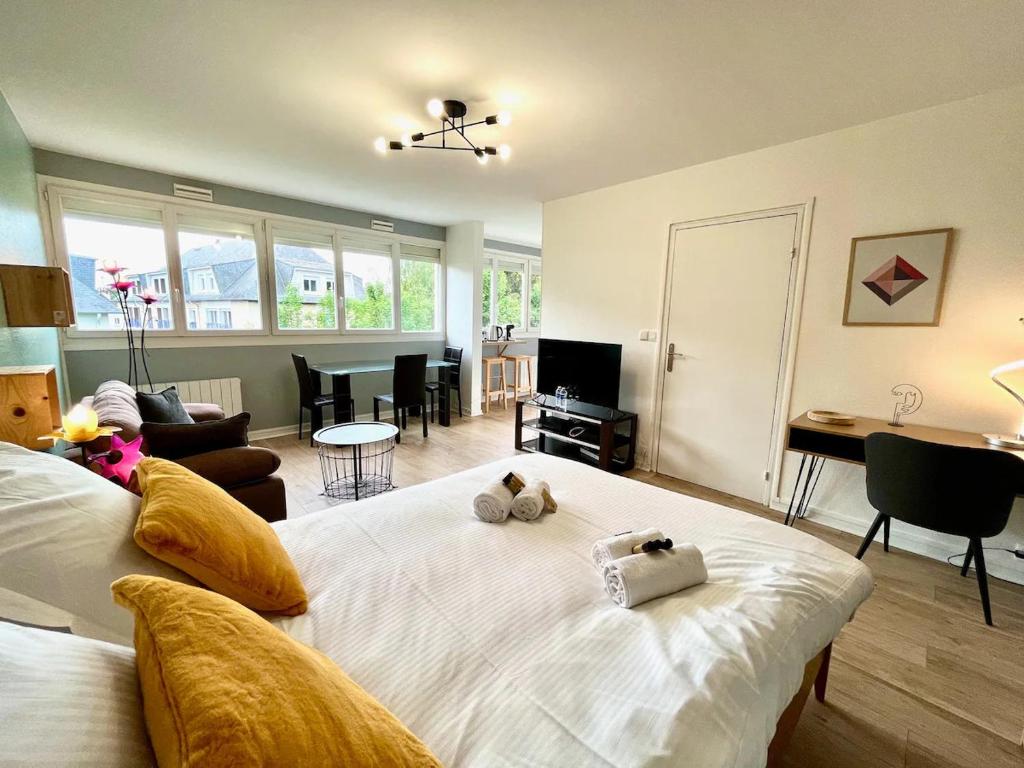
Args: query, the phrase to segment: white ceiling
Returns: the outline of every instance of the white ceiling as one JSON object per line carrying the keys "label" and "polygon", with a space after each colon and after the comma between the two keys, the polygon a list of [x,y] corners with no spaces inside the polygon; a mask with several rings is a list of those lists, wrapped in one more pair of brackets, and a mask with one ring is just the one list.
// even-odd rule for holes
{"label": "white ceiling", "polygon": [[[990,91],[1024,82],[1024,3],[1019,0],[699,0],[494,2],[487,0],[340,2],[336,0],[277,1],[5,0],[0,5],[0,86],[33,145],[73,154],[442,225],[470,219],[484,220],[488,236],[538,245],[543,201]],[[510,127],[476,129],[492,143],[509,142],[515,150],[511,161],[480,167],[469,153],[409,152],[381,157],[371,149],[375,136],[432,127],[423,105],[432,96],[464,99],[474,117],[508,106],[516,118]]]}

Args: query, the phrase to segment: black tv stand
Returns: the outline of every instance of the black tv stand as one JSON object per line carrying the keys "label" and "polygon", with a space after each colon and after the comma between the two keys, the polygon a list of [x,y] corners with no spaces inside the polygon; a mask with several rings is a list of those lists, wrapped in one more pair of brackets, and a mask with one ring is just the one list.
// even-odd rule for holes
{"label": "black tv stand", "polygon": [[[517,450],[550,454],[590,464],[607,471],[620,472],[632,469],[635,464],[636,440],[638,417],[636,413],[570,400],[565,408],[556,407],[554,396],[538,395],[531,398],[516,401],[515,446]],[[524,418],[524,408],[537,412],[536,418]],[[537,436],[524,439],[524,430]]]}

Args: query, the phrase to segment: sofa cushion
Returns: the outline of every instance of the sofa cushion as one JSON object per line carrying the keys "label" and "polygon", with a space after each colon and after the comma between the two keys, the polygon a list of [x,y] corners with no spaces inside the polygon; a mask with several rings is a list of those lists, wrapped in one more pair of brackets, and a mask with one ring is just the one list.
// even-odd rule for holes
{"label": "sofa cushion", "polygon": [[224,410],[220,405],[209,403],[184,403],[184,408],[194,422],[201,422],[219,420],[226,418]]}
{"label": "sofa cushion", "polygon": [[98,415],[99,426],[111,426],[121,428],[120,437],[129,441],[138,435],[143,419],[136,401],[136,391],[123,381],[109,380],[99,385],[91,401],[91,405]]}
{"label": "sofa cushion", "polygon": [[178,464],[158,458],[145,458],[135,470],[144,495],[134,537],[137,544],[148,553],[186,572],[210,588],[255,610],[292,615],[305,613],[307,606],[307,594],[295,567],[271,526],[220,488]]}
{"label": "sofa cushion", "polygon": [[176,459],[217,450],[244,446],[248,445],[247,434],[251,415],[245,411],[232,417],[215,421],[184,424],[173,424],[155,423],[147,421],[141,425],[141,432],[144,437],[148,454],[159,458]]}
{"label": "sofa cushion", "polygon": [[193,472],[225,489],[261,480],[272,474],[279,468],[281,461],[277,454],[270,449],[252,446],[244,446],[220,449],[179,458],[175,461]]}
{"label": "sofa cushion", "polygon": [[183,405],[174,386],[157,393],[148,393],[140,391],[136,393],[136,400],[143,422],[152,422],[166,424],[190,424],[194,421]]}
{"label": "sofa cushion", "polygon": [[323,766],[441,768],[435,757],[397,718],[323,654],[295,640],[259,616],[220,595],[156,578],[128,576],[111,585],[115,600],[135,614],[135,644],[144,715],[159,766]]}

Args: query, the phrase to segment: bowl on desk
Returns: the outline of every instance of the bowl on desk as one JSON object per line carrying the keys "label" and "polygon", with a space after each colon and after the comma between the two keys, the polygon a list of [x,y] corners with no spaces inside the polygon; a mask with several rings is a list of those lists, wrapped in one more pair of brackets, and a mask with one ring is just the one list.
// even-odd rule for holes
{"label": "bowl on desk", "polygon": [[847,426],[855,423],[855,416],[828,410],[811,410],[806,414],[810,420],[820,423],[826,424]]}

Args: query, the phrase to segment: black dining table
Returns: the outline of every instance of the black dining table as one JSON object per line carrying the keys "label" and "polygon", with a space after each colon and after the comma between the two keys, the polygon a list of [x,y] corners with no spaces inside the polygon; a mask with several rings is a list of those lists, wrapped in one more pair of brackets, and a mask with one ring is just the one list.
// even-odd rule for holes
{"label": "black dining table", "polygon": [[[351,376],[369,373],[389,372],[394,370],[394,358],[386,360],[332,362],[309,363],[310,370],[319,374],[331,377],[335,421],[339,420],[337,415],[348,411],[351,397]],[[438,359],[429,358],[426,365],[427,369],[437,369],[439,386],[438,397],[438,421],[441,426],[450,426],[450,371],[461,364]],[[315,394],[321,394],[320,385],[320,376],[312,377]],[[355,421],[354,407],[349,419]]]}

